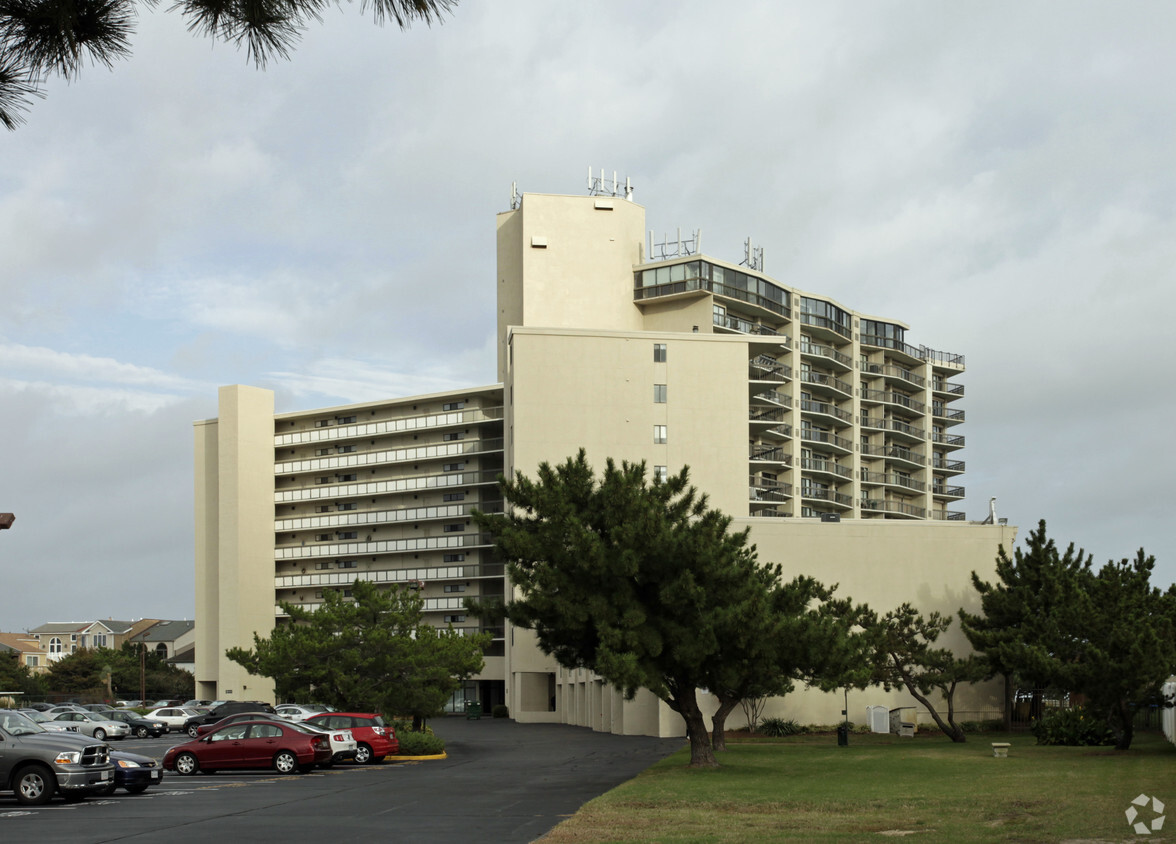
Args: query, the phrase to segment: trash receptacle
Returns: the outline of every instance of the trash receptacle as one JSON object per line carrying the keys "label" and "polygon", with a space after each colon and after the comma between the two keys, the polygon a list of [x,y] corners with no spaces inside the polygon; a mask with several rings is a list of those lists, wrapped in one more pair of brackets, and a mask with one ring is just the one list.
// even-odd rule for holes
{"label": "trash receptacle", "polygon": [[465,702],[465,710],[467,719],[480,719],[482,713],[482,709],[480,701],[474,700],[469,700]]}
{"label": "trash receptacle", "polygon": [[837,727],[837,742],[838,746],[848,746],[848,741],[849,729],[846,724],[842,724]]}

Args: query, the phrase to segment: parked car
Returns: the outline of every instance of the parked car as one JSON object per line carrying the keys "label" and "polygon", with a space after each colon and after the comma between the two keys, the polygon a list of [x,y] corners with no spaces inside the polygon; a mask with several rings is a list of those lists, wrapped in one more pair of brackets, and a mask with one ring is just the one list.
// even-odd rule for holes
{"label": "parked car", "polygon": [[137,713],[129,710],[108,710],[94,713],[109,720],[118,721],[127,724],[132,734],[139,738],[158,737],[169,732],[169,726],[161,720],[148,718],[141,716]]}
{"label": "parked car", "polygon": [[329,707],[319,704],[282,704],[275,707],[276,714],[291,721],[303,721],[310,716],[332,711]]}
{"label": "parked car", "polygon": [[193,699],[185,702],[180,705],[184,708],[195,708],[193,707],[211,708],[213,701],[207,700],[199,700]]}
{"label": "parked car", "polygon": [[103,794],[110,795],[118,788],[123,788],[130,794],[142,794],[149,786],[162,782],[163,769],[156,759],[148,756],[121,751],[111,750],[109,756],[114,765],[114,778]]}
{"label": "parked car", "polygon": [[399,744],[394,728],[387,724],[378,713],[323,713],[307,718],[304,723],[335,729],[349,729],[357,742],[355,761],[361,764],[377,764],[383,761],[385,757],[399,752]]}
{"label": "parked car", "polygon": [[89,704],[80,704],[81,709],[93,712],[106,710],[111,708],[108,704],[102,703],[93,703]]}
{"label": "parked car", "polygon": [[31,720],[40,725],[43,729],[54,732],[64,731],[78,733],[77,726],[64,722],[55,720],[54,716],[47,715],[43,712],[35,710],[18,710]]}
{"label": "parked car", "polygon": [[262,717],[269,717],[275,715],[273,706],[267,703],[256,701],[226,701],[214,707],[206,713],[195,715],[189,718],[184,724],[183,729],[190,736],[194,738],[198,735],[199,726],[215,724],[227,716],[247,712],[253,712]]}
{"label": "parked car", "polygon": [[161,708],[173,706],[183,706],[184,701],[177,699],[162,699],[149,704],[145,704],[149,709]]}
{"label": "parked car", "polygon": [[120,721],[107,720],[93,713],[82,711],[76,712],[62,712],[53,717],[55,721],[70,724],[76,727],[79,732],[92,737],[99,741],[109,739],[122,739],[130,734],[130,726]]}
{"label": "parked car", "polygon": [[45,702],[34,702],[27,704],[27,708],[28,708],[43,712],[53,708],[53,705]]}
{"label": "parked car", "polygon": [[354,758],[358,747],[358,743],[349,729],[333,729],[304,722],[288,722],[278,717],[259,716],[257,712],[246,712],[227,716],[214,724],[197,727],[197,736],[203,736],[232,724],[248,721],[257,722],[271,722],[284,725],[288,724],[312,734],[320,734],[328,737],[332,753],[332,757],[327,766],[335,762]]}
{"label": "parked car", "polygon": [[69,801],[104,792],[114,777],[114,768],[108,757],[109,747],[70,732],[48,732],[23,714],[10,710],[0,710],[0,786],[0,791],[14,791],[18,803],[25,805],[43,805],[59,792]]}
{"label": "parked car", "polygon": [[163,759],[164,768],[185,775],[192,775],[202,770],[208,773],[225,768],[272,768],[283,774],[308,771],[316,765],[329,763],[331,759],[330,745],[326,736],[307,732],[294,725],[271,721],[243,721],[215,729],[207,735],[169,748]]}
{"label": "parked car", "polygon": [[43,710],[42,711],[51,716],[53,716],[65,712],[82,712],[87,711],[77,704],[58,704]]}
{"label": "parked car", "polygon": [[149,719],[161,721],[167,725],[170,731],[183,731],[187,721],[201,713],[193,709],[177,707],[166,707],[150,711],[145,717]]}

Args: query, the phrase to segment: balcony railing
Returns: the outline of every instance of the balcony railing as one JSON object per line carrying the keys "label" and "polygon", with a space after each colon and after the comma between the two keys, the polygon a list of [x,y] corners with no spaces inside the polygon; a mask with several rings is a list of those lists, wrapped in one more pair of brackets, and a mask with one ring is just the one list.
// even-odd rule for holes
{"label": "balcony railing", "polygon": [[964,384],[958,383],[947,382],[939,378],[932,378],[932,390],[938,392],[944,393],[956,396],[963,396],[965,392]]}
{"label": "balcony railing", "polygon": [[325,542],[302,546],[280,546],[275,549],[275,560],[318,559],[325,558],[405,553],[436,550],[446,550],[487,546],[493,545],[493,538],[491,534],[465,533],[454,533],[437,536],[421,537],[407,539],[384,539],[376,540],[370,537],[364,540],[341,540],[333,542]]}
{"label": "balcony railing", "polygon": [[965,497],[965,488],[961,486],[949,486],[933,485],[932,490],[933,494],[937,496],[960,498]]}
{"label": "balcony railing", "polygon": [[879,366],[873,365],[870,368],[870,372],[874,372],[875,368],[880,369],[881,373],[886,376],[898,378],[918,387],[924,387],[926,382],[924,378],[904,368],[888,364]]}
{"label": "balcony railing", "polygon": [[649,299],[689,292],[703,291],[748,303],[788,318],[791,316],[790,309],[785,305],[751,292],[708,280],[695,278],[655,285],[635,288],[634,295],[635,300]]}
{"label": "balcony railing", "polygon": [[850,467],[841,465],[833,461],[819,458],[801,458],[801,470],[830,473],[848,479],[852,479],[852,468]]}
{"label": "balcony railing", "polygon": [[465,517],[475,508],[487,513],[500,513],[503,509],[503,500],[488,501],[421,507],[373,510],[365,511],[352,510],[280,519],[274,522],[274,532],[287,532],[299,530],[390,524],[401,522],[412,522]]}
{"label": "balcony railing", "polygon": [[809,428],[802,427],[801,432],[801,439],[805,441],[821,443],[832,445],[847,451],[852,451],[853,447],[852,441],[827,431],[820,431]]}
{"label": "balcony railing", "polygon": [[860,339],[862,344],[876,347],[893,349],[914,358],[923,360],[931,363],[963,368],[965,360],[964,356],[935,350],[925,346],[912,346],[896,339],[873,335],[863,334]]}
{"label": "balcony railing", "polygon": [[965,512],[941,510],[935,510],[933,509],[930,514],[933,519],[940,520],[966,520]]}
{"label": "balcony railing", "polygon": [[829,374],[814,371],[802,370],[801,375],[802,382],[824,386],[837,390],[843,393],[847,396],[852,396],[852,385]]}
{"label": "balcony railing", "polygon": [[752,444],[749,449],[749,459],[753,461],[760,461],[782,463],[790,466],[792,458],[790,453],[781,448]]}
{"label": "balcony railing", "polygon": [[801,408],[802,412],[825,414],[836,418],[844,422],[848,425],[852,424],[852,414],[833,405],[823,402],[813,401],[815,400],[801,399]]}
{"label": "balcony railing", "polygon": [[419,567],[362,571],[347,569],[335,571],[327,570],[304,574],[280,575],[275,576],[275,589],[285,589],[327,586],[348,586],[358,579],[379,584],[398,584],[425,583],[442,581],[499,578],[504,577],[504,566],[500,564],[480,565],[476,564],[466,565],[454,565]]}
{"label": "balcony railing", "polygon": [[793,406],[792,397],[788,394],[779,392],[775,390],[768,390],[756,393],[753,399],[760,399],[790,408]]}
{"label": "balcony railing", "polygon": [[799,320],[802,324],[832,331],[848,338],[852,338],[852,333],[850,329],[827,317],[815,314],[800,312],[798,315]]}
{"label": "balcony railing", "polygon": [[407,492],[424,489],[434,489],[496,483],[502,472],[500,468],[478,471],[462,471],[424,475],[396,479],[316,485],[312,487],[275,491],[274,496],[275,504],[328,499],[337,499]]}
{"label": "balcony railing", "polygon": [[965,461],[955,461],[937,458],[933,458],[931,464],[932,468],[944,471],[963,472],[965,469]]}
{"label": "balcony railing", "polygon": [[951,409],[940,407],[933,407],[933,416],[939,418],[958,423],[965,421],[965,411],[961,409]]}
{"label": "balcony railing", "polygon": [[790,366],[774,361],[770,363],[758,359],[749,362],[749,380],[762,380],[784,382],[791,377],[792,371]]}
{"label": "balcony railing", "polygon": [[927,486],[924,482],[900,475],[891,473],[875,473],[863,469],[860,473],[860,478],[863,483],[875,485],[888,485],[899,486],[919,492],[924,492]]}
{"label": "balcony railing", "polygon": [[834,503],[847,508],[852,508],[853,504],[853,500],[851,496],[828,489],[808,486],[801,486],[801,497],[809,499],[820,500]]}
{"label": "balcony railing", "polygon": [[840,364],[847,369],[852,369],[853,363],[852,358],[829,346],[813,343],[807,343],[802,341],[799,348],[802,355],[806,355],[825,358]]}
{"label": "balcony railing", "polygon": [[860,506],[864,510],[887,513],[893,513],[918,518],[926,518],[926,509],[901,501],[877,499],[861,499]]}
{"label": "balcony railing", "polygon": [[752,501],[769,501],[782,502],[788,500],[792,494],[792,485],[786,482],[765,479],[751,474],[749,482],[750,497]]}
{"label": "balcony railing", "polygon": [[931,439],[935,443],[958,448],[964,447],[966,438],[962,435],[950,435],[938,432],[932,432]]}
{"label": "balcony railing", "polygon": [[781,345],[791,348],[791,338],[786,335],[781,335],[775,328],[731,315],[723,313],[713,313],[713,325],[746,334],[769,336],[776,338]]}
{"label": "balcony railing", "polygon": [[789,411],[777,408],[770,408],[752,407],[749,412],[749,421],[754,422],[764,422],[771,423],[784,421],[788,415]]}
{"label": "balcony railing", "polygon": [[286,447],[292,445],[334,441],[360,437],[370,437],[417,430],[483,423],[503,420],[503,407],[495,407],[477,408],[364,423],[332,426],[275,435],[275,446]]}
{"label": "balcony railing", "polygon": [[924,454],[894,445],[883,445],[861,444],[861,452],[866,455],[899,460],[920,465],[926,465],[927,460]]}
{"label": "balcony railing", "polygon": [[415,447],[340,454],[299,460],[279,462],[275,464],[275,476],[303,472],[318,472],[326,470],[385,465],[404,462],[440,459],[498,452],[503,450],[503,438],[469,440]]}

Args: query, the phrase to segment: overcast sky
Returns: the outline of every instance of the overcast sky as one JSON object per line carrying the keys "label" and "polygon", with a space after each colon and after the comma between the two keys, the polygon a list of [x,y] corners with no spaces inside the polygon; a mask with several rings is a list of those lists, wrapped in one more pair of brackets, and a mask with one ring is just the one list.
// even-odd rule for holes
{"label": "overcast sky", "polygon": [[967,356],[965,476],[967,516],[983,519],[990,497],[1023,535],[1043,517],[1057,540],[1085,546],[1099,564],[1144,548],[1157,557],[1157,585],[1176,581],[1176,520],[1163,512],[1175,402],[1170,322],[1176,310],[1176,5],[1169,2],[635,2],[555,3],[545,0],[464,0],[442,27],[378,28],[350,5],[308,32],[291,60],[257,72],[234,47],[192,37],[166,3],[143,11],[131,60],[50,84],[20,130],[0,135],[0,507],[17,515],[13,529],[0,534],[0,630],[19,631],[52,620],[193,616],[192,421],[216,416],[216,387],[237,382],[275,389],[280,412],[494,382],[494,215],[508,207],[512,181],[528,192],[584,194],[588,166],[630,177],[658,233],[702,229],[705,253],[738,263],[747,236],[764,249],[767,274],[857,310],[909,323],[908,341]]}

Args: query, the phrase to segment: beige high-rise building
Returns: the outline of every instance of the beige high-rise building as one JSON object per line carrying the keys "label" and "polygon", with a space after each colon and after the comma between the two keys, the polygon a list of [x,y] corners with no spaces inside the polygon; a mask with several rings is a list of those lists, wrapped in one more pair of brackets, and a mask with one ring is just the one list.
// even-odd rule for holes
{"label": "beige high-rise building", "polygon": [[[647,238],[644,208],[622,197],[525,194],[498,217],[498,384],[464,391],[276,415],[271,392],[247,387],[222,387],[219,417],[196,427],[198,690],[202,697],[252,697],[262,686],[223,658],[224,649],[267,633],[281,616],[277,600],[313,605],[325,589],[345,589],[357,576],[380,583],[419,583],[434,623],[476,628],[461,608],[464,596],[503,595],[508,588],[487,536],[478,536],[468,510],[501,508],[494,478],[502,471],[532,474],[541,461],[559,462],[584,447],[591,462],[642,460],[657,474],[690,466],[692,480],[716,506],[750,527],[761,558],[842,586],[841,591],[882,611],[910,599],[922,608],[950,613],[975,603],[969,572],[990,572],[999,545],[1011,546],[1016,529],[967,521],[961,509],[963,356],[908,343],[906,323],[858,311],[829,297],[801,290],[765,275],[750,249],[746,266],[701,255],[696,240],[655,245]],[[628,703],[585,672],[564,672],[538,650],[526,630],[499,630],[484,672],[463,690],[488,705],[505,702],[520,721],[564,721],[616,732],[674,734],[681,722],[649,696]],[[842,708],[839,701],[809,692],[797,706],[814,721]],[[901,696],[877,694],[875,703],[901,702]]]}

